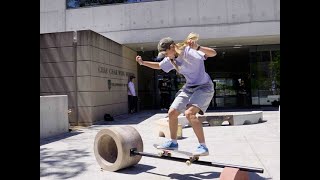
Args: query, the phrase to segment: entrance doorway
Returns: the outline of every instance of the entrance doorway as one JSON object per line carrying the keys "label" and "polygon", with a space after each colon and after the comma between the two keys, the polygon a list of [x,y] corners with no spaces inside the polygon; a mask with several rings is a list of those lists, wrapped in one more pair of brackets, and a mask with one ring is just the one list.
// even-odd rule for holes
{"label": "entrance doorway", "polygon": [[217,51],[217,55],[215,57],[209,58],[205,61],[206,72],[210,75],[215,85],[215,95],[209,108],[222,107],[246,107],[251,106],[251,102],[250,67],[249,48],[245,47],[225,47],[214,49]]}

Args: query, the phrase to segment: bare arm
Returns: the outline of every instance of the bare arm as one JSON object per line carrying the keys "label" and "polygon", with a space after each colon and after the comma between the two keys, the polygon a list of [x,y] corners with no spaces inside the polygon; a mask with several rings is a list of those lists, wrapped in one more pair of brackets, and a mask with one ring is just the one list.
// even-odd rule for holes
{"label": "bare arm", "polygon": [[200,49],[199,47],[200,52],[201,50],[204,54],[205,52],[206,57],[213,57],[217,55],[216,51],[214,49],[207,47],[203,47],[199,45]]}
{"label": "bare arm", "polygon": [[159,63],[159,62],[144,61],[142,60],[141,56],[136,56],[136,61],[141,65],[146,66],[153,69],[161,69]]}
{"label": "bare arm", "polygon": [[214,49],[207,47],[205,47],[198,45],[196,41],[190,40],[189,39],[188,43],[191,48],[197,50],[201,51],[206,54],[204,55],[207,57],[213,57],[217,55],[216,51]]}

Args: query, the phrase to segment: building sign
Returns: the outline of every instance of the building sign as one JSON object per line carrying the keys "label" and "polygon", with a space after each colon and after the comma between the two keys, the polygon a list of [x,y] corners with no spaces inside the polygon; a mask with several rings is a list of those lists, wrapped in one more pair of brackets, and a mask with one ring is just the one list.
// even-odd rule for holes
{"label": "building sign", "polygon": [[[98,72],[106,74],[121,76],[125,77],[124,76],[128,77],[130,76],[135,74],[133,73],[127,72],[119,70],[109,68],[109,69],[105,67],[101,66],[98,67]],[[121,87],[125,87],[128,85],[125,83],[111,83],[113,82],[109,79],[107,82],[108,89],[111,90],[111,88],[115,86]]]}
{"label": "building sign", "polygon": [[111,83],[111,86],[118,86],[122,87],[123,86],[127,86],[127,84],[121,83]]}
{"label": "building sign", "polygon": [[111,69],[108,69],[108,68],[101,66],[98,67],[98,72],[112,75],[123,76],[129,77],[130,75],[134,75],[134,73],[127,72],[119,70],[109,68]]}
{"label": "building sign", "polygon": [[110,91],[111,87],[115,86],[124,87],[125,87],[128,85],[124,83],[112,83],[111,80],[108,80],[108,88]]}

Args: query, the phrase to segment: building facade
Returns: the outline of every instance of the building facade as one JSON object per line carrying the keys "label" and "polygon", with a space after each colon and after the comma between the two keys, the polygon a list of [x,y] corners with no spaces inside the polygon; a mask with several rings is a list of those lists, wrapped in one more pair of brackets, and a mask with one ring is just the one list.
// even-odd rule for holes
{"label": "building facade", "polygon": [[[214,48],[218,53],[217,57],[210,58],[205,62],[206,68],[216,85],[216,95],[212,102],[212,107],[244,107],[256,105],[271,105],[274,101],[279,101],[280,93],[279,68],[280,56],[280,0],[160,0],[156,1],[148,0],[72,0],[40,0],[40,34],[44,35],[49,33],[68,32],[87,30],[93,31],[110,40],[140,55],[147,60],[153,61],[157,54],[156,47],[161,38],[170,36],[177,42],[183,41],[191,31],[200,34],[199,44]],[[159,92],[157,84],[163,75],[162,71],[149,69],[137,65],[137,85],[140,107],[144,109],[150,109],[159,108]],[[173,99],[176,91],[184,81],[183,77],[178,77],[173,71],[170,75],[174,87],[171,94]],[[134,62],[134,56],[129,56],[128,62]]]}

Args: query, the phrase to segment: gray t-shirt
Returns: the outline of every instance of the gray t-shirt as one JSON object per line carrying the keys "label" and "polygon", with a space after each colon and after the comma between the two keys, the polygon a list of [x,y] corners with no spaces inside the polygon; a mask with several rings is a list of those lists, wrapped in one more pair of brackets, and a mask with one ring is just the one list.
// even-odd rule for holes
{"label": "gray t-shirt", "polygon": [[[209,75],[205,72],[204,59],[205,61],[204,53],[201,53],[187,46],[185,48],[183,53],[175,59],[177,64],[179,68],[179,73],[183,75],[186,79],[186,86],[192,86],[205,84],[211,81],[211,79]],[[159,64],[161,69],[167,73],[173,69],[175,69],[173,65],[168,57],[165,57]],[[183,60],[184,57],[187,61]]]}

